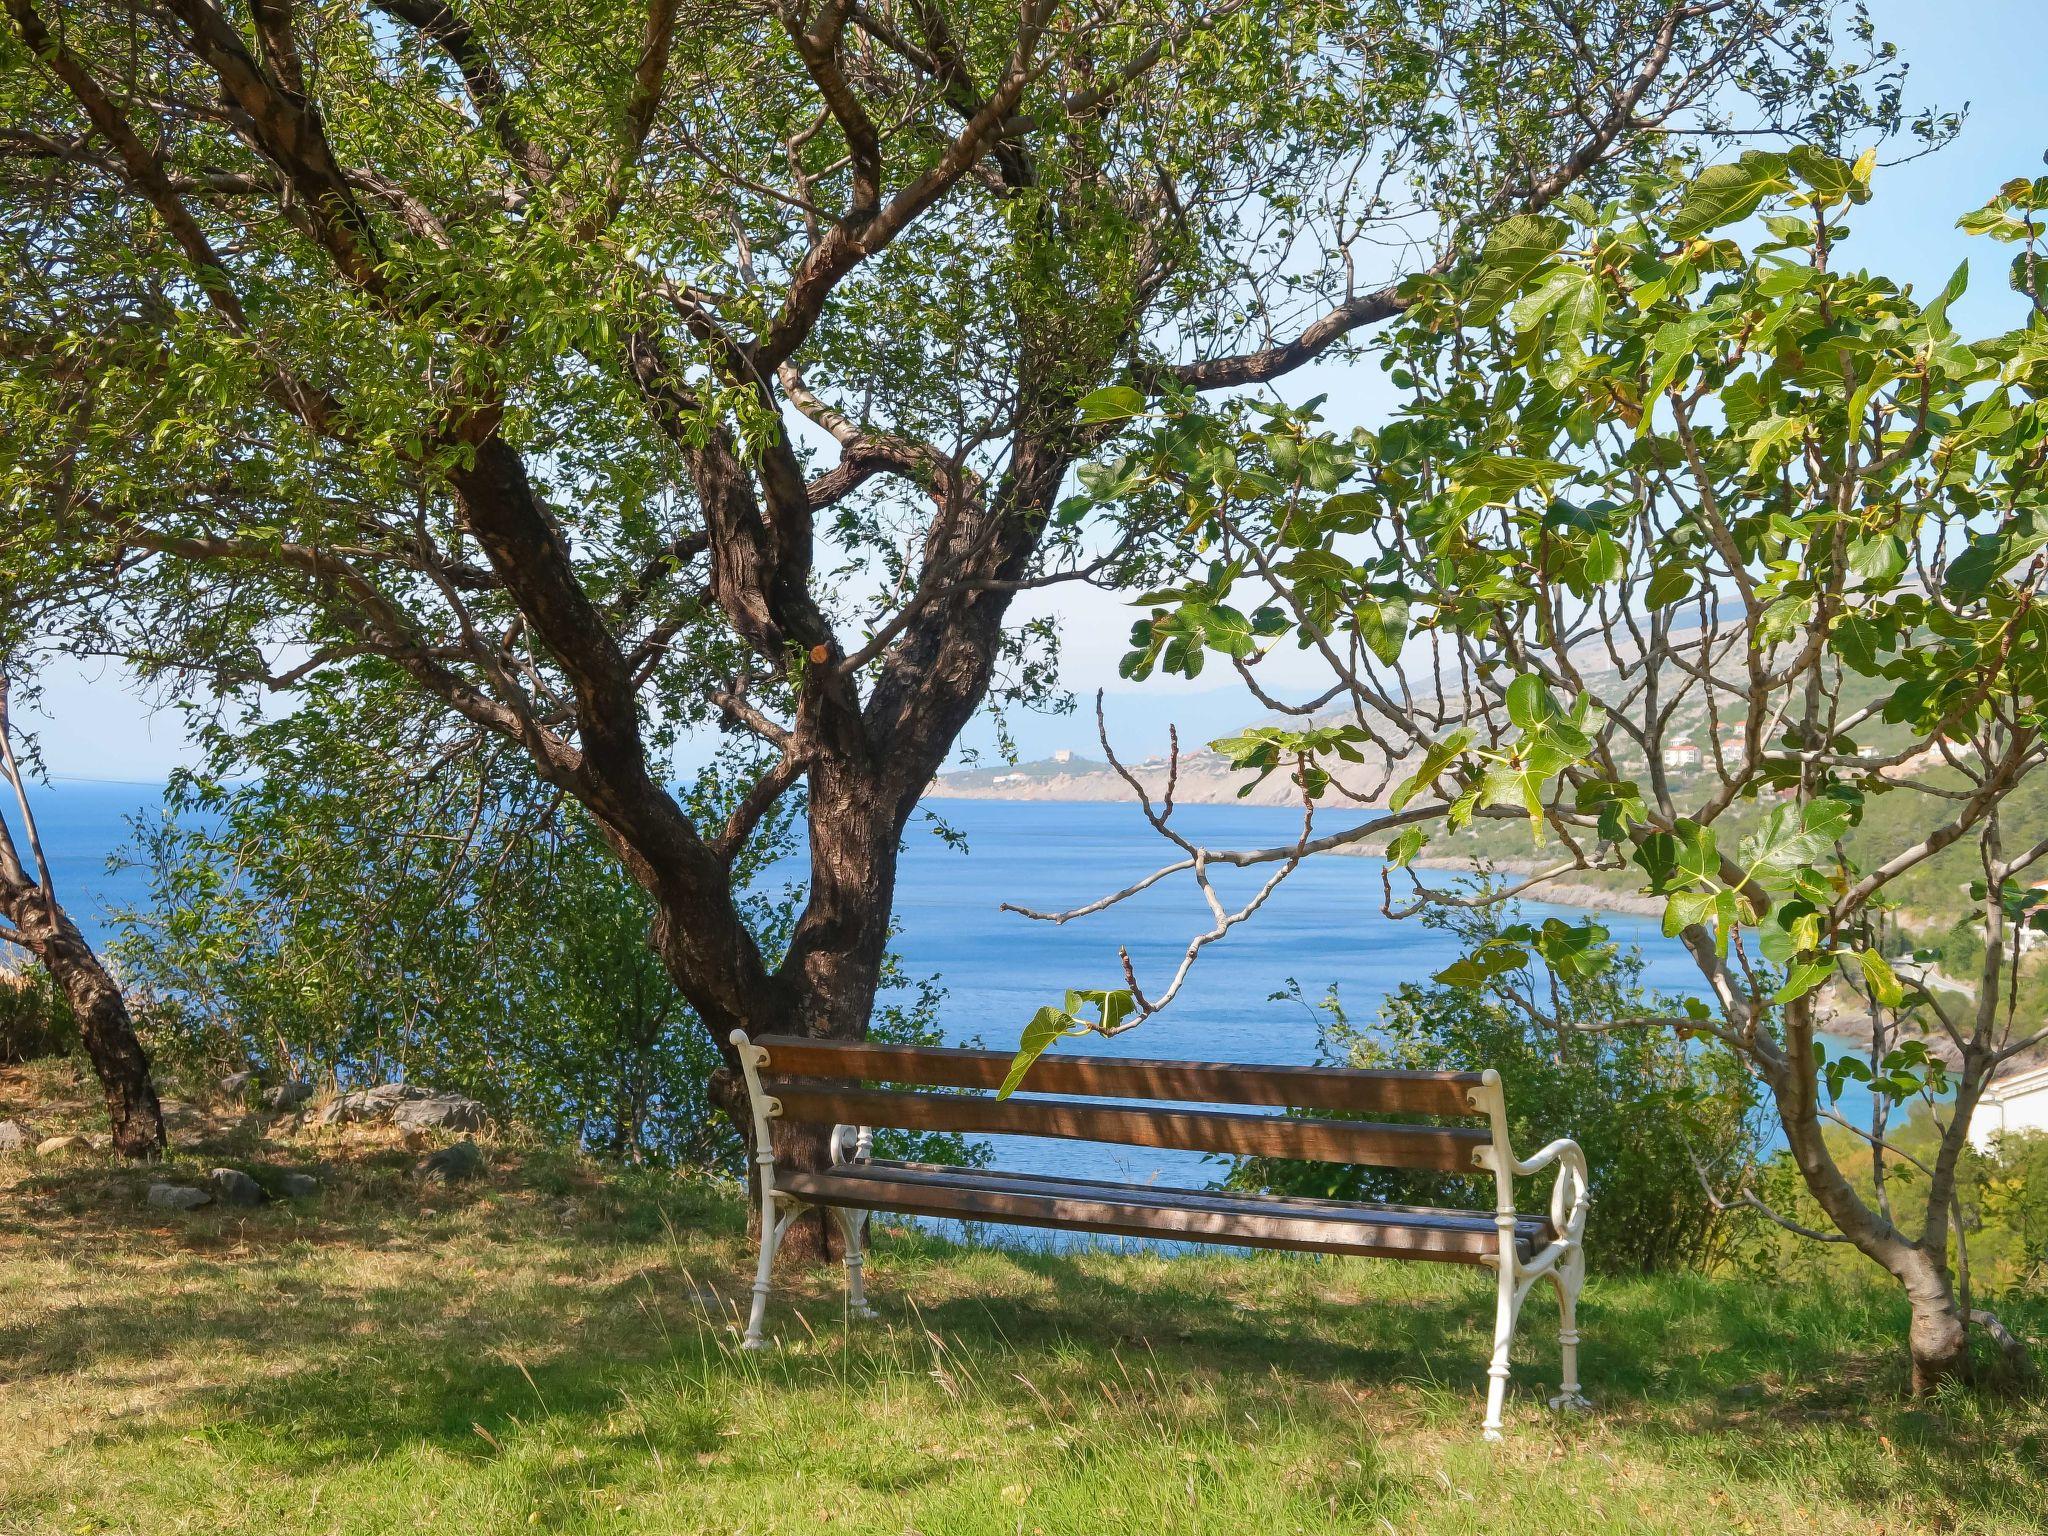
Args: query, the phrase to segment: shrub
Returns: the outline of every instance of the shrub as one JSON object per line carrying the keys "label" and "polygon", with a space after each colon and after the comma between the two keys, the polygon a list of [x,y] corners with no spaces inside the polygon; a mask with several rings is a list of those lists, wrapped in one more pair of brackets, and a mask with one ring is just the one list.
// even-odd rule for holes
{"label": "shrub", "polygon": [[0,963],[0,1064],[18,1064],[68,1053],[77,1043],[76,1025],[68,1001],[44,968],[31,963],[16,971]]}
{"label": "shrub", "polygon": [[2048,1289],[2048,1132],[2007,1132],[1995,1137],[1990,1153],[1969,1155],[1964,1171],[1967,1195],[1974,1195],[1975,1229],[1968,1234],[1973,1282],[1987,1292]]}
{"label": "shrub", "polygon": [[[1995,1136],[1988,1151],[1966,1147],[1958,1162],[1952,1220],[1935,1233],[1960,1276],[1966,1266],[1971,1297],[1996,1303],[2007,1297],[2048,1292],[2048,1133],[2012,1132]],[[1925,1190],[1927,1167],[1938,1154],[1950,1106],[1917,1102],[1887,1129],[1886,1194],[1879,1196],[1869,1144],[1847,1129],[1829,1128],[1831,1152],[1858,1194],[1902,1222],[1914,1208],[1907,1193]],[[1843,1244],[1817,1245],[1756,1213],[1737,1222],[1727,1246],[1728,1259],[1737,1273],[1804,1286],[1838,1285],[1859,1278],[1860,1258]],[[1750,1188],[1764,1206],[1802,1227],[1826,1232],[1831,1224],[1806,1187],[1790,1155],[1781,1151],[1757,1169]]]}
{"label": "shrub", "polygon": [[[550,1141],[629,1159],[739,1169],[740,1135],[711,1097],[722,1054],[648,942],[655,911],[640,888],[622,879],[593,819],[489,752],[460,757],[425,779],[396,775],[376,721],[307,711],[218,747],[216,766],[262,777],[182,776],[167,791],[162,815],[139,824],[137,860],[151,877],[150,906],[120,916],[119,960],[147,1003],[150,1047],[164,1063],[193,1077],[254,1065],[274,1076],[325,1077],[341,1084],[402,1078],[479,1098],[498,1119]],[[767,947],[786,939],[795,900],[771,875],[794,822],[785,809],[738,858],[744,908]],[[934,988],[912,989],[892,967],[883,982],[911,996],[876,1008],[875,1037],[923,1043],[936,1040]],[[968,1156],[966,1144],[944,1136],[891,1139],[888,1150],[935,1162]],[[723,820],[708,774],[691,797],[702,815]]]}
{"label": "shrub", "polygon": [[[1539,1027],[1509,989],[1527,980],[1519,973],[1468,986],[1407,982],[1386,999],[1374,1024],[1359,1026],[1348,1017],[1334,989],[1320,1003],[1324,1062],[1366,1068],[1499,1070],[1505,1083],[1513,1143],[1524,1154],[1562,1135],[1577,1140],[1586,1153],[1594,1187],[1586,1241],[1589,1264],[1612,1271],[1649,1271],[1710,1263],[1730,1230],[1702,1180],[1721,1189],[1755,1158],[1765,1136],[1754,1086],[1730,1053],[1715,1044],[1681,1041],[1663,1031],[1599,1032],[1603,1020],[1649,1012],[1640,984],[1642,960],[1629,949],[1597,978],[1555,982],[1543,1009],[1569,1028]],[[1302,1195],[1434,1205],[1473,1205],[1475,1185],[1463,1175],[1250,1159],[1235,1165],[1228,1181],[1235,1187]],[[1476,948],[1515,920],[1494,910],[1439,909],[1422,918]]]}

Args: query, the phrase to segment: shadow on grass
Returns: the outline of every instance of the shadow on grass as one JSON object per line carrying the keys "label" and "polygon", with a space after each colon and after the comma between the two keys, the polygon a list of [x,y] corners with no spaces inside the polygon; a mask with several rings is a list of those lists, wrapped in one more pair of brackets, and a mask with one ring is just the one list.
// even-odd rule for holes
{"label": "shadow on grass", "polygon": [[[140,1381],[184,1361],[167,1413],[95,1429],[101,1442],[204,1431],[256,1463],[296,1473],[365,1464],[419,1444],[482,1459],[541,1422],[575,1436],[594,1469],[656,1452],[674,1462],[715,1450],[732,1394],[948,1375],[1006,1417],[1061,1416],[1086,1393],[1120,1392],[1223,1424],[1274,1407],[1348,1435],[1362,1412],[1400,1422],[1434,1414],[1456,1436],[1477,1430],[1492,1317],[1491,1278],[1483,1271],[1279,1257],[1171,1260],[1103,1253],[965,1249],[916,1233],[882,1239],[870,1286],[883,1323],[844,1334],[836,1276],[795,1277],[778,1295],[771,1325],[791,1347],[749,1357],[733,1349],[729,1323],[748,1282],[738,1207],[725,1195],[654,1181],[632,1188],[541,1167],[531,1183],[394,1206],[381,1167],[317,1218],[280,1210],[242,1223],[167,1225],[173,1260],[105,1242],[133,1273],[29,1324],[0,1322],[0,1377],[19,1381],[83,1368]],[[1807,1477],[1852,1503],[1910,1495],[1962,1512],[2009,1514],[2013,1461],[2043,1454],[2040,1406],[1969,1397],[1919,1406],[1904,1400],[1903,1309],[1882,1291],[1803,1291],[1691,1276],[1593,1280],[1582,1307],[1583,1375],[1608,1431],[1648,1453],[1718,1467],[1732,1485],[1756,1476]],[[1556,1310],[1541,1289],[1526,1309],[1514,1360],[1521,1399],[1547,1397],[1557,1379]],[[871,1492],[905,1492],[946,1474],[938,1462],[860,1472]],[[321,1250],[348,1246],[360,1255],[333,1274]],[[2037,1307],[2007,1319],[2038,1335],[2045,1319]],[[1853,1436],[1870,1454],[1818,1453]]]}

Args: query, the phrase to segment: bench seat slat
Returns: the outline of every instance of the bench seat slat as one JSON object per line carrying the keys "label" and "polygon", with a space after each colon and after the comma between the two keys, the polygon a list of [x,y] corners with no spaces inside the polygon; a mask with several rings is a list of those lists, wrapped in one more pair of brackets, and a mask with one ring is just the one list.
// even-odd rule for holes
{"label": "bench seat slat", "polygon": [[[1463,1118],[1475,1115],[1467,1095],[1484,1081],[1481,1073],[1370,1070],[1177,1061],[1047,1053],[1032,1064],[1023,1082],[1026,1092],[1291,1108],[1377,1114],[1418,1114]],[[993,1050],[814,1040],[766,1034],[753,1042],[769,1053],[765,1071],[777,1077],[807,1077],[954,1088],[998,1089],[1010,1069],[1012,1053]]]}
{"label": "bench seat slat", "polygon": [[1083,1100],[1016,1098],[1005,1100],[966,1094],[905,1092],[776,1082],[771,1089],[786,1120],[802,1123],[863,1125],[915,1130],[1028,1135],[1256,1156],[1478,1174],[1475,1153],[1491,1144],[1488,1133],[1476,1128],[1341,1121],[1214,1110],[1163,1110],[1097,1104]]}
{"label": "bench seat slat", "polygon": [[[1002,1169],[876,1160],[864,1165],[843,1165],[833,1171],[858,1174],[861,1168],[887,1169],[889,1178],[942,1183],[955,1182],[964,1172],[977,1181],[989,1181],[1026,1191],[1094,1192],[1120,1196],[1134,1195],[1160,1204],[1197,1203],[1208,1206],[1237,1203],[1248,1209],[1266,1210],[1278,1207],[1313,1215],[1348,1217],[1366,1211],[1376,1220],[1430,1224],[1468,1224],[1489,1234],[1496,1232],[1492,1212],[1233,1190],[1190,1189],[1156,1183],[1093,1179],[1063,1174],[1034,1174]],[[1521,1218],[1549,1231],[1546,1216]]]}
{"label": "bench seat slat", "polygon": [[[779,1171],[778,1187],[805,1202],[937,1217],[1266,1248],[1478,1264],[1498,1254],[1498,1237],[1490,1213],[1367,1205],[1146,1186],[876,1161],[818,1172]],[[1547,1220],[1519,1217],[1515,1242],[1524,1261],[1551,1238]]]}

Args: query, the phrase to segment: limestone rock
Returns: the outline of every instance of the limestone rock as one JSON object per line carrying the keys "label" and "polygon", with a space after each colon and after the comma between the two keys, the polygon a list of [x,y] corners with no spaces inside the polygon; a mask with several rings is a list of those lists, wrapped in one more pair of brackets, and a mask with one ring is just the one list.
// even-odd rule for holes
{"label": "limestone rock", "polygon": [[437,1097],[432,1090],[406,1083],[386,1083],[374,1087],[341,1094],[322,1108],[315,1118],[315,1123],[321,1125],[344,1124],[354,1121],[387,1118],[403,1104]]}
{"label": "limestone rock", "polygon": [[210,1203],[214,1197],[207,1191],[196,1187],[165,1184],[154,1184],[148,1189],[147,1204],[153,1207],[178,1210],[191,1210]]}
{"label": "limestone rock", "polygon": [[476,1177],[484,1171],[484,1161],[481,1151],[473,1140],[465,1139],[430,1155],[421,1161],[414,1170],[414,1177],[423,1184],[443,1184],[450,1185]]}
{"label": "limestone rock", "polygon": [[0,1153],[28,1151],[35,1146],[35,1139],[32,1129],[21,1120],[0,1120]]}
{"label": "limestone rock", "polygon": [[460,1095],[442,1094],[401,1104],[392,1112],[393,1123],[404,1130],[441,1129],[460,1131],[482,1130],[488,1123],[488,1113],[480,1102]]}
{"label": "limestone rock", "polygon": [[219,1080],[216,1086],[217,1091],[223,1098],[236,1098],[242,1096],[256,1080],[256,1072],[244,1070],[231,1074]]}
{"label": "limestone rock", "polygon": [[295,1172],[287,1172],[279,1175],[277,1182],[280,1191],[286,1198],[303,1199],[316,1197],[322,1191],[319,1181],[311,1175]]}
{"label": "limestone rock", "polygon": [[276,1112],[283,1112],[298,1108],[312,1096],[314,1089],[310,1082],[293,1079],[265,1090],[259,1098],[264,1108]]}
{"label": "limestone rock", "polygon": [[211,1170],[208,1176],[215,1196],[225,1205],[245,1207],[260,1205],[268,1199],[267,1194],[256,1180],[246,1173],[236,1169],[222,1167]]}

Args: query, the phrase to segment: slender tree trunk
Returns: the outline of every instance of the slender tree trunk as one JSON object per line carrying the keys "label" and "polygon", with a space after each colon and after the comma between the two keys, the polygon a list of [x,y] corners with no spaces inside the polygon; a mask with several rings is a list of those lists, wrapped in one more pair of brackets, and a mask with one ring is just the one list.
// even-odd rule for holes
{"label": "slender tree trunk", "polygon": [[119,988],[57,898],[11,736],[9,677],[0,669],[0,777],[12,792],[30,859],[25,862],[4,817],[0,817],[0,915],[12,929],[10,937],[38,959],[69,1000],[88,1056],[104,1090],[115,1149],[127,1158],[147,1159],[159,1156],[167,1143],[161,1109],[152,1081],[148,1061]]}
{"label": "slender tree trunk", "polygon": [[1810,1019],[1799,1018],[1797,1004],[1788,1020],[1786,1060],[1782,1069],[1767,1073],[1790,1150],[1810,1193],[1844,1239],[1898,1280],[1912,1310],[1907,1339],[1913,1392],[1921,1396],[1969,1373],[1967,1333],[1947,1259],[1945,1222],[1931,1223],[1926,1239],[1917,1243],[1863,1199],[1841,1172],[1825,1142],[1818,1110],[1818,1083],[1812,1059]]}
{"label": "slender tree trunk", "polygon": [[47,903],[40,889],[0,880],[0,909],[65,994],[77,1020],[86,1053],[103,1088],[115,1149],[127,1158],[154,1159],[167,1144],[162,1113],[146,1055],[119,987],[63,908]]}
{"label": "slender tree trunk", "polygon": [[1967,1330],[1945,1253],[1938,1256],[1916,1244],[1908,1246],[1898,1267],[1888,1266],[1900,1279],[1912,1308],[1909,1336],[1912,1389],[1915,1395],[1929,1395],[1949,1381],[1967,1379],[1970,1373]]}

